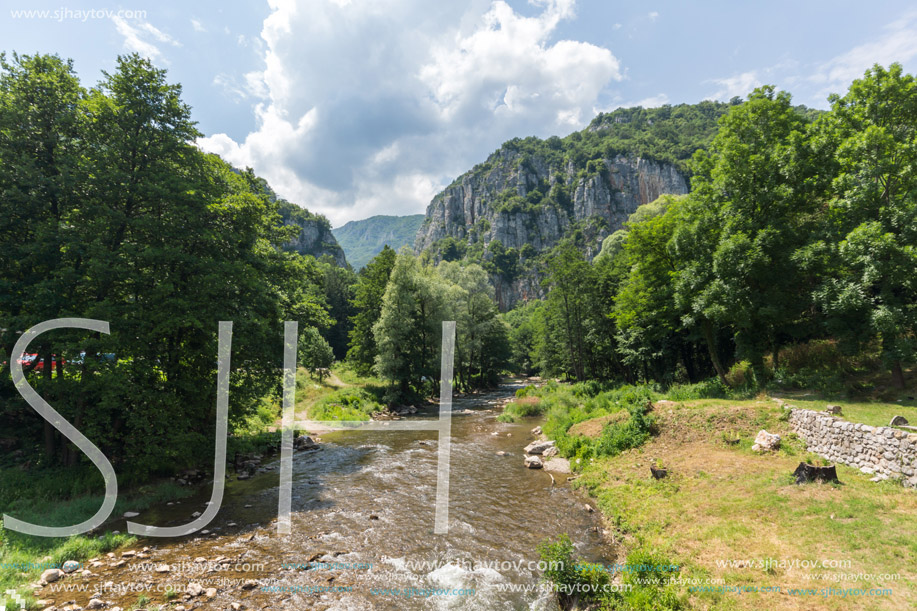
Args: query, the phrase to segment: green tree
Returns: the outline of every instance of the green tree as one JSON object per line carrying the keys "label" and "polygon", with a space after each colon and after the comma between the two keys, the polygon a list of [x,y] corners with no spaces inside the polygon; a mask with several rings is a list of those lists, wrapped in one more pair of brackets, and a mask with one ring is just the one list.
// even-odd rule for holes
{"label": "green tree", "polygon": [[345,357],[348,347],[348,340],[353,324],[352,319],[355,313],[353,305],[354,293],[354,286],[357,280],[357,276],[350,267],[339,267],[332,258],[326,255],[320,263],[323,274],[322,283],[324,290],[325,302],[334,320],[325,333],[328,343],[332,346],[335,358],[342,361]]}
{"label": "green tree", "polygon": [[355,313],[352,318],[352,327],[349,333],[350,341],[346,359],[361,373],[368,374],[372,369],[379,354],[373,329],[381,314],[383,299],[396,258],[396,252],[386,245],[382,251],[360,270],[353,291],[352,309]]}
{"label": "green tree", "polygon": [[494,290],[484,269],[480,265],[444,262],[438,266],[437,271],[444,280],[454,286],[449,298],[457,328],[455,362],[455,374],[460,387],[466,389],[490,385],[498,382],[498,376],[509,360],[508,330],[500,316],[494,300]]}
{"label": "green tree", "polygon": [[597,282],[594,269],[584,258],[582,253],[571,240],[563,240],[553,250],[547,262],[548,274],[542,284],[551,290],[548,295],[546,313],[549,326],[558,332],[558,338],[566,353],[565,370],[578,380],[585,379],[586,370],[596,356],[589,351],[586,341],[589,305],[594,302],[594,290]]}
{"label": "green tree", "polygon": [[327,371],[334,362],[334,354],[331,345],[326,341],[317,328],[310,326],[300,332],[299,347],[300,364],[311,371],[312,375],[318,377],[320,381],[327,375]]}
{"label": "green tree", "polygon": [[[701,171],[695,176],[693,198],[706,209],[701,213],[708,219],[694,222],[695,229],[709,232],[704,235],[692,235],[691,240],[703,239],[714,248],[696,262],[712,263],[711,271],[700,275],[704,285],[694,287],[690,311],[699,313],[701,319],[732,329],[740,354],[752,362],[759,384],[766,381],[763,357],[768,351],[776,355],[782,341],[804,327],[801,323],[810,302],[810,288],[793,256],[796,251],[804,247],[811,233],[811,214],[817,201],[808,189],[812,169],[807,155],[806,120],[791,105],[790,95],[767,86],[756,89],[745,103],[732,107],[722,119],[707,161],[701,153],[697,166]],[[698,271],[695,264],[688,273]]]}
{"label": "green tree", "polygon": [[[5,356],[10,354],[19,333],[38,322],[76,313],[80,310],[74,294],[73,275],[64,264],[68,245],[73,240],[69,221],[79,200],[85,181],[85,173],[79,162],[85,145],[80,133],[82,117],[81,107],[85,94],[73,70],[72,63],[50,55],[19,56],[14,54],[11,61],[0,53],[0,214],[0,345]],[[64,348],[59,335],[40,337],[31,348],[49,364],[53,353],[61,354]],[[48,459],[55,456],[58,436],[49,423],[43,422],[44,449]],[[0,393],[13,394],[6,364],[0,366]],[[48,384],[52,375],[51,367],[47,364],[42,371]],[[63,393],[58,383],[49,398],[58,399]],[[18,410],[19,405],[7,403],[5,407]]]}
{"label": "green tree", "polygon": [[837,164],[837,175],[833,183],[825,241],[819,246],[830,265],[815,295],[827,317],[829,329],[853,351],[874,337],[880,339],[882,357],[900,388],[906,386],[901,361],[913,360],[917,346],[917,282],[914,272],[917,267],[917,147],[917,85],[913,76],[904,73],[900,64],[892,64],[887,70],[877,65],[866,72],[864,77],[853,82],[845,96],[831,96],[832,109],[819,125],[819,134],[831,145]]}
{"label": "green tree", "polygon": [[442,321],[449,318],[448,301],[450,286],[442,280],[432,267],[423,265],[405,247],[397,256],[383,299],[381,313],[373,329],[378,352],[375,368],[376,374],[392,383],[394,394],[392,400],[403,400],[424,389],[424,382],[438,381]]}
{"label": "green tree", "polygon": [[[67,65],[53,57],[15,58],[0,74],[0,157],[0,183],[9,201],[22,204],[0,239],[10,244],[17,229],[25,229],[44,253],[35,264],[45,278],[23,276],[12,264],[0,268],[0,282],[14,290],[0,308],[0,326],[16,335],[28,325],[62,314],[109,321],[112,334],[99,337],[72,332],[50,332],[37,346],[41,352],[77,357],[70,367],[35,383],[60,413],[88,435],[131,480],[210,460],[215,419],[217,325],[220,320],[234,321],[230,416],[233,423],[249,414],[266,394],[276,389],[281,350],[269,348],[280,344],[283,320],[299,320],[302,325],[329,325],[315,260],[280,250],[290,231],[281,226],[276,202],[255,187],[259,180],[250,172],[239,172],[191,144],[198,134],[178,86],[167,82],[165,72],[135,55],[119,58],[116,70],[84,96]],[[70,464],[80,457],[52,431],[45,458]],[[24,424],[41,422],[8,386],[0,403],[15,410]],[[51,296],[58,305],[48,310]]]}

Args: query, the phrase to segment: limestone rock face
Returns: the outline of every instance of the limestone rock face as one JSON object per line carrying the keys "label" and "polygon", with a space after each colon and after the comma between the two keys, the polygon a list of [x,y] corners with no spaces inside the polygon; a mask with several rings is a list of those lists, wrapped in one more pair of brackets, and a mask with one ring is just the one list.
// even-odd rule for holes
{"label": "limestone rock face", "polygon": [[[487,248],[497,240],[506,249],[514,248],[521,253],[521,270],[509,275],[492,274],[497,301],[502,310],[510,309],[519,301],[543,297],[540,278],[534,268],[525,266],[534,256],[551,248],[563,237],[575,228],[582,231],[586,241],[586,254],[591,259],[600,252],[603,239],[618,229],[639,206],[653,201],[663,194],[686,194],[689,189],[686,179],[673,164],[631,155],[620,155],[591,164],[592,172],[579,171],[569,162],[566,167],[551,166],[537,155],[525,155],[505,146],[490,157],[486,163],[463,175],[433,199],[427,209],[426,217],[417,234],[414,250],[418,253],[435,247],[440,240],[451,238],[482,246],[485,262],[490,256]],[[529,200],[531,205],[505,205],[508,195],[517,197],[518,202]]]}
{"label": "limestone rock face", "polygon": [[299,227],[299,233],[285,246],[302,254],[311,255],[317,258],[327,255],[332,257],[336,265],[342,267],[346,266],[346,259],[343,250],[335,238],[327,221],[321,217],[317,218],[288,217],[284,216],[283,221],[284,225]]}

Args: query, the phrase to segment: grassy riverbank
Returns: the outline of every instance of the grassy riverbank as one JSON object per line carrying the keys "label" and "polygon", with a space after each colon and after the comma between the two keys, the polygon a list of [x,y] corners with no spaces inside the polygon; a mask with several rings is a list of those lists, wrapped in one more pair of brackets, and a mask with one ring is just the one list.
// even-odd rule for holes
{"label": "grassy riverbank", "polygon": [[[13,468],[0,471],[0,512],[28,521],[47,526],[63,526],[78,523],[92,516],[103,502],[103,494],[96,492],[103,489],[101,477],[95,472],[81,468],[30,473]],[[98,532],[63,538],[50,538],[25,535],[0,527],[0,593],[12,589],[25,598],[28,609],[39,609],[29,584],[37,582],[44,569],[61,567],[64,562],[72,560],[80,562],[133,543],[136,539],[131,535],[113,532],[115,525],[110,522]],[[169,481],[161,481],[128,490],[119,495],[112,517],[120,516],[127,511],[140,511],[164,502],[189,496],[192,490]],[[9,609],[18,609],[11,597],[0,597],[0,605],[5,601]]]}
{"label": "grassy riverbank", "polygon": [[[891,481],[876,483],[860,471],[838,464],[839,485],[796,485],[791,474],[801,461],[814,458],[790,429],[781,406],[764,396],[747,399],[688,399],[669,402],[657,394],[650,412],[652,435],[639,445],[616,452],[596,453],[580,461],[580,476],[572,483],[595,499],[614,538],[624,553],[617,563],[631,564],[633,552],[679,564],[674,598],[641,606],[619,597],[606,602],[607,608],[790,609],[913,609],[917,601],[917,492]],[[577,422],[557,438],[560,451],[574,457],[581,447],[597,447],[610,429],[628,421],[612,412]],[[907,413],[900,403],[827,401],[813,395],[791,399],[795,407],[816,408],[835,402],[852,421],[887,425],[891,413]],[[564,421],[559,404],[577,394],[581,395],[567,411],[574,421],[596,398],[577,385],[547,391],[542,399],[548,420],[544,431]],[[755,436],[761,428],[782,435],[783,445],[776,453],[758,454],[750,450]],[[659,481],[651,478],[650,466],[667,468],[669,476]],[[569,442],[570,434],[590,441]],[[853,588],[871,594],[852,593]]]}

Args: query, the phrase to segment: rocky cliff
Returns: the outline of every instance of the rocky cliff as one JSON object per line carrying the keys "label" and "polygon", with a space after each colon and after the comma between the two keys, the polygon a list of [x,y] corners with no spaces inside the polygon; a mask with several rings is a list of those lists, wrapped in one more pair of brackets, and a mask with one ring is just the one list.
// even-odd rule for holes
{"label": "rocky cliff", "polygon": [[288,202],[281,201],[280,206],[281,218],[284,225],[293,225],[299,227],[300,231],[294,239],[284,246],[301,254],[311,255],[317,258],[329,255],[339,267],[345,267],[347,263],[344,252],[333,235],[329,221],[325,217],[315,214]]}
{"label": "rocky cliff", "polygon": [[540,284],[543,255],[565,237],[572,237],[590,259],[600,252],[603,239],[619,228],[639,206],[653,201],[663,194],[685,194],[690,189],[686,161],[697,149],[707,146],[715,133],[717,120],[728,108],[728,104],[704,103],[654,109],[631,108],[600,115],[585,129],[565,137],[513,139],[433,198],[415,241],[415,252],[429,251],[435,259],[467,259],[482,262],[491,273],[500,306],[506,310],[522,300],[543,296]]}
{"label": "rocky cliff", "polygon": [[[617,229],[638,206],[651,202],[663,194],[684,194],[689,190],[686,179],[673,164],[619,155],[613,159],[602,160],[603,168],[592,176],[578,177],[570,165],[561,176],[535,161],[535,171],[513,166],[514,156],[505,156],[502,165],[482,179],[469,173],[434,198],[427,210],[426,218],[417,235],[414,249],[421,251],[433,246],[447,236],[461,240],[471,237],[486,244],[498,239],[504,247],[521,249],[527,244],[539,251],[551,248],[573,224],[589,220],[596,228],[592,241],[587,247],[591,256],[597,253],[605,236]],[[524,199],[544,181],[552,188],[559,184],[572,193],[570,209],[561,206],[535,206],[513,209],[493,205],[501,193],[509,189]]]}

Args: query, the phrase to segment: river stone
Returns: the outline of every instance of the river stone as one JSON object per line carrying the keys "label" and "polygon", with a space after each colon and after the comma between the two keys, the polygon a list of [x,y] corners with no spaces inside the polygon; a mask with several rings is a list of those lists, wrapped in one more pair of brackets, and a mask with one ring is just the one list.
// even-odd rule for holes
{"label": "river stone", "polygon": [[555,447],[550,447],[545,450],[544,449],[543,455],[544,457],[549,458],[557,455],[559,450]]}
{"label": "river stone", "polygon": [[217,593],[217,589],[215,588],[207,588],[205,591],[205,596],[210,599],[216,597]]}
{"label": "river stone", "polygon": [[161,564],[156,567],[155,570],[156,573],[166,573],[170,572],[170,568],[168,564]]}
{"label": "river stone", "polygon": [[313,447],[317,445],[314,441],[310,436],[300,436],[295,439],[294,444],[294,448],[298,450],[309,448]]}
{"label": "river stone", "polygon": [[555,445],[555,443],[552,439],[548,441],[536,441],[531,443],[525,447],[525,452],[528,454],[543,454],[545,450]]}
{"label": "river stone", "polygon": [[61,568],[64,573],[72,573],[81,567],[80,563],[74,560],[69,560],[64,562]]}
{"label": "river stone", "polygon": [[536,426],[531,432],[532,434],[537,436],[542,434],[542,430],[541,426]]}
{"label": "river stone", "polygon": [[754,440],[754,444],[751,449],[756,452],[768,451],[772,451],[779,448],[781,439],[779,435],[769,433],[765,430],[761,429]]}
{"label": "river stone", "polygon": [[909,424],[908,420],[904,417],[899,415],[895,415],[891,420],[889,426],[906,426]]}
{"label": "river stone", "polygon": [[40,580],[46,583],[52,583],[57,581],[64,576],[64,572],[59,569],[54,568],[45,570],[41,575]]}
{"label": "river stone", "polygon": [[544,462],[543,467],[546,471],[550,471],[565,474],[571,474],[572,472],[569,460],[561,457],[554,457]]}
{"label": "river stone", "polygon": [[544,464],[541,459],[537,456],[529,456],[525,458],[524,464],[527,468],[532,469],[539,469],[543,468]]}
{"label": "river stone", "polygon": [[103,608],[108,605],[100,599],[91,599],[85,608],[88,609],[99,609]]}
{"label": "river stone", "polygon": [[199,584],[195,582],[191,582],[187,587],[186,592],[193,597],[199,596],[204,591],[203,587]]}
{"label": "river stone", "polygon": [[[258,582],[252,579],[248,579],[241,586],[243,590],[250,590],[255,588],[258,586]],[[375,518],[378,519],[378,517]],[[372,515],[371,518],[372,520]]]}

